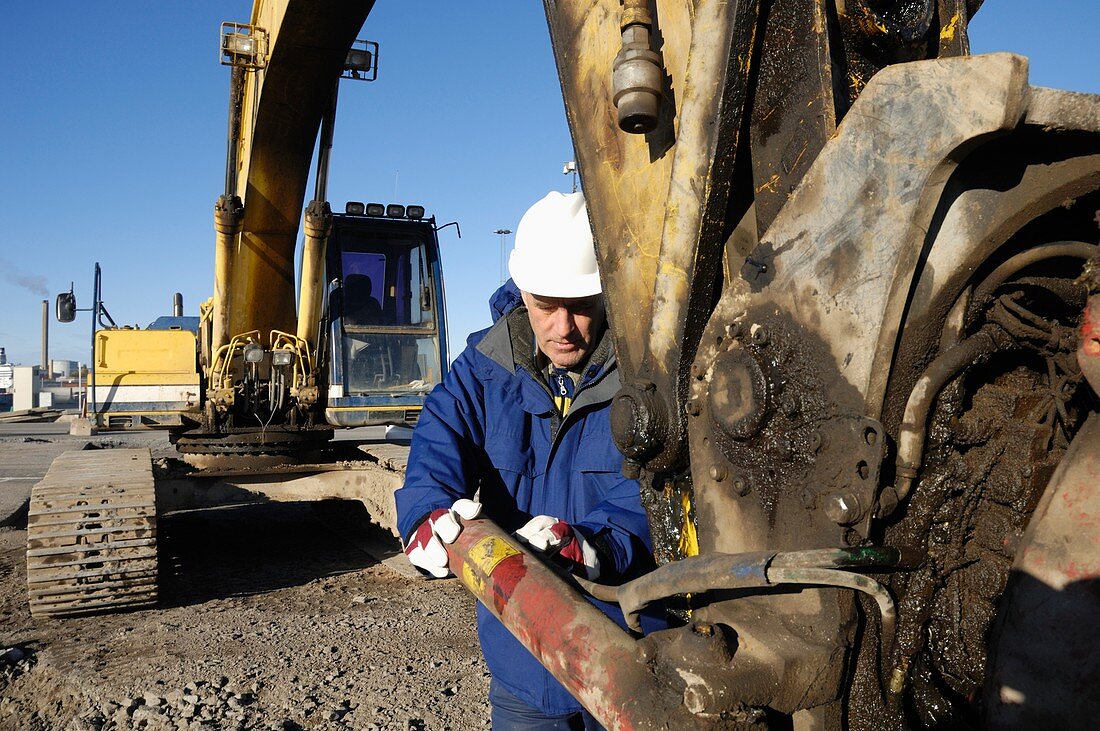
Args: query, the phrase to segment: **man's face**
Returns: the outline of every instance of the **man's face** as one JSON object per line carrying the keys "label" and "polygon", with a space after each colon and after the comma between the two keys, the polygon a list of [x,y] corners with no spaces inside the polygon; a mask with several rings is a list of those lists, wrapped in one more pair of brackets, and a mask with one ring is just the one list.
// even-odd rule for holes
{"label": "man's face", "polygon": [[527,308],[530,323],[540,350],[556,368],[573,368],[584,360],[595,346],[601,333],[605,320],[602,294],[581,298],[553,298],[522,292],[523,301]]}

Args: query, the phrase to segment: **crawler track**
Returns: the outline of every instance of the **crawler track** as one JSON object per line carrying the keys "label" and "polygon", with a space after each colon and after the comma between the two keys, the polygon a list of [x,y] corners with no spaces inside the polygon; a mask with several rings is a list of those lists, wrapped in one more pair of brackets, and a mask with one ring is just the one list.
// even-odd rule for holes
{"label": "crawler track", "polygon": [[157,603],[156,509],[149,449],[115,449],[99,451],[76,451],[64,453],[54,461],[44,479],[33,487],[29,509],[27,535],[27,577],[30,612],[34,617],[64,617],[151,606]]}

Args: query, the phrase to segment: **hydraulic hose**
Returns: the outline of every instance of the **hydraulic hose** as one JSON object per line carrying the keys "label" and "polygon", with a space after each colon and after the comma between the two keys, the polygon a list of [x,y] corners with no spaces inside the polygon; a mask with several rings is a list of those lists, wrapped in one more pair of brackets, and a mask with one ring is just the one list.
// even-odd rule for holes
{"label": "hydraulic hose", "polygon": [[768,587],[783,584],[804,584],[849,588],[866,593],[874,598],[882,613],[883,638],[892,642],[896,615],[892,598],[883,586],[871,578],[838,569],[849,568],[912,568],[920,564],[921,558],[910,550],[888,547],[819,549],[784,553],[766,552],[736,554],[713,554],[691,557],[665,565],[646,575],[610,591],[614,587],[600,587],[585,581],[577,582],[600,599],[619,602],[629,627],[639,629],[640,612],[654,602],[680,594],[733,589]]}
{"label": "hydraulic hose", "polygon": [[913,389],[907,402],[898,438],[895,486],[885,489],[879,499],[879,517],[889,515],[906,498],[921,468],[927,432],[928,419],[933,405],[942,388],[969,365],[998,351],[1016,345],[999,327],[988,326],[939,355],[921,375]]}
{"label": "hydraulic hose", "polygon": [[994,269],[975,289],[971,302],[969,319],[973,320],[979,310],[986,305],[996,288],[1020,271],[1027,267],[1045,260],[1062,257],[1069,257],[1087,260],[1098,252],[1097,245],[1074,241],[1061,241],[1034,247],[1010,258]]}
{"label": "hydraulic hose", "polygon": [[834,569],[812,568],[773,568],[768,570],[768,578],[770,583],[778,585],[784,584],[815,585],[842,587],[866,593],[874,599],[880,610],[881,622],[881,647],[888,648],[892,646],[896,625],[896,611],[894,601],[888,590],[880,583],[864,575]]}

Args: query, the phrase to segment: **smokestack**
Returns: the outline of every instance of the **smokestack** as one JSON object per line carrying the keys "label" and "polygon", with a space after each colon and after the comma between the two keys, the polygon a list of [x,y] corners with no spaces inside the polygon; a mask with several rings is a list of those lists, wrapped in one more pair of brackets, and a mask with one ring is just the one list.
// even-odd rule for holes
{"label": "smokestack", "polygon": [[41,345],[42,349],[42,368],[46,378],[50,378],[50,363],[48,355],[49,307],[49,300],[42,300],[42,341]]}
{"label": "smokestack", "polygon": [[173,317],[183,317],[183,295],[178,292],[174,294],[173,303]]}

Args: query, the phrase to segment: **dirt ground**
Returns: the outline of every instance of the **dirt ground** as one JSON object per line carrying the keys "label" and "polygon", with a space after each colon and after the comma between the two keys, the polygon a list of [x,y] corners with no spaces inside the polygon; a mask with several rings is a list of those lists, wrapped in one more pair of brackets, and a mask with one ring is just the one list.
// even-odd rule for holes
{"label": "dirt ground", "polygon": [[291,503],[254,505],[190,512],[162,518],[158,527],[161,556],[161,607],[155,610],[80,619],[39,621],[30,618],[25,599],[25,531],[18,526],[0,529],[0,730],[216,729],[462,729],[488,727],[488,672],[477,645],[472,599],[455,580],[431,582],[398,574],[380,561],[400,548],[388,533],[372,525],[356,503],[331,506]]}

